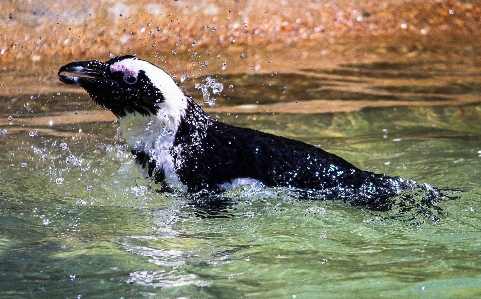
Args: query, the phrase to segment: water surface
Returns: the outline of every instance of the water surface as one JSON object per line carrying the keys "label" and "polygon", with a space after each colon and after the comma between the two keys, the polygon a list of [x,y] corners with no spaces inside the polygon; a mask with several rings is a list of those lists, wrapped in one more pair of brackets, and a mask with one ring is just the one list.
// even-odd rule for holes
{"label": "water surface", "polygon": [[[224,92],[217,97],[216,106],[208,111],[222,121],[300,140],[316,145],[341,156],[363,169],[416,180],[441,188],[456,190],[457,200],[441,200],[438,204],[442,211],[438,222],[418,215],[414,220],[398,215],[399,211],[375,212],[340,202],[298,200],[284,190],[237,189],[229,194],[232,201],[218,211],[196,206],[184,194],[163,194],[147,179],[141,178],[123,141],[116,137],[118,125],[109,113],[94,105],[82,91],[76,92],[58,84],[39,94],[3,95],[0,115],[1,143],[0,234],[0,294],[2,298],[101,298],[137,298],[142,297],[171,298],[377,298],[444,298],[481,296],[481,215],[480,169],[481,165],[481,115],[479,73],[475,67],[445,63],[401,64],[380,62],[372,64],[341,65],[333,69],[313,68],[284,73],[211,75],[224,85]],[[180,84],[191,94],[202,101],[200,91],[193,88],[203,77]]]}

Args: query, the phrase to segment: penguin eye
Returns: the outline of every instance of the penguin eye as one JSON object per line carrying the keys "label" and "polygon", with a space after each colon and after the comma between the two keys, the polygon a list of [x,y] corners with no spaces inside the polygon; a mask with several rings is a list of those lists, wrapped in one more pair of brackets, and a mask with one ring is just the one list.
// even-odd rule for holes
{"label": "penguin eye", "polygon": [[136,83],[137,83],[137,77],[127,74],[124,74],[123,79],[123,81],[127,84],[132,85]]}

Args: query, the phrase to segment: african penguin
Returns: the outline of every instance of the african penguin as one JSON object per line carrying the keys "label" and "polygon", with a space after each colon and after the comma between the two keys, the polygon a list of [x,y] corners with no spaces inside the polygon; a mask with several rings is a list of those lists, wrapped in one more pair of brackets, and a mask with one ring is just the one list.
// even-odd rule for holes
{"label": "african penguin", "polygon": [[416,182],[361,170],[345,160],[312,145],[246,128],[236,127],[213,119],[203,111],[202,107],[185,94],[168,74],[150,62],[129,55],[113,58],[105,62],[89,61],[72,62],[60,68],[58,75],[61,82],[83,87],[95,102],[109,109],[119,120],[122,136],[129,145],[136,160],[148,176],[171,187],[192,192],[219,192],[244,184],[253,184],[266,187],[285,187],[315,195],[322,199],[334,199],[343,200],[354,205],[362,205],[379,210],[389,209],[389,199],[414,186]]}

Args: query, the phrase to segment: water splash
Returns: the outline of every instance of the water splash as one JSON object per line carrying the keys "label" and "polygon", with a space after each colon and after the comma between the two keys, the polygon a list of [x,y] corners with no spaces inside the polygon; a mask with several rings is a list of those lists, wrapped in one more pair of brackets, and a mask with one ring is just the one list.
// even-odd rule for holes
{"label": "water splash", "polygon": [[213,89],[212,90],[212,94],[219,94],[223,89],[223,84],[221,83],[215,82],[215,79],[214,79],[209,76],[203,80],[204,84],[197,83],[195,84],[195,88],[201,90],[203,95],[204,102],[208,104],[209,104],[210,107],[214,107],[216,99],[215,98],[211,98],[211,93],[210,95],[209,88]]}
{"label": "water splash", "polygon": [[36,129],[31,131],[30,130],[29,135],[30,137],[34,137],[38,136],[38,130]]}
{"label": "water splash", "polygon": [[126,281],[126,283],[131,284],[136,284],[142,286],[147,286],[155,288],[168,288],[191,285],[201,287],[205,287],[210,285],[211,283],[202,279],[196,275],[192,274],[181,275],[179,274],[165,273],[165,271],[136,271],[131,273],[130,272],[130,277]]}
{"label": "water splash", "polygon": [[46,226],[50,224],[51,222],[45,215],[41,215],[40,218],[41,219],[43,224]]}

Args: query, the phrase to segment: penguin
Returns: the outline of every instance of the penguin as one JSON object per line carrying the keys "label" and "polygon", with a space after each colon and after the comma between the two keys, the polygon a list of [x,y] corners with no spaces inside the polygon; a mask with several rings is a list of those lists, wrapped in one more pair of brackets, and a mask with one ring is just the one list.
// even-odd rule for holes
{"label": "penguin", "polygon": [[61,67],[57,73],[61,82],[82,87],[96,103],[108,109],[117,117],[123,138],[128,144],[136,161],[147,176],[172,190],[180,190],[193,194],[197,193],[218,194],[230,189],[247,184],[263,188],[276,187],[286,188],[315,199],[332,200],[341,200],[356,206],[365,206],[374,210],[389,210],[392,203],[390,199],[418,185],[415,181],[385,175],[362,170],[340,157],[315,146],[299,141],[274,135],[248,128],[237,127],[217,120],[205,113],[200,105],[182,91],[170,75],[156,65],[132,55],[113,57],[105,62],[95,60],[72,62]]}

